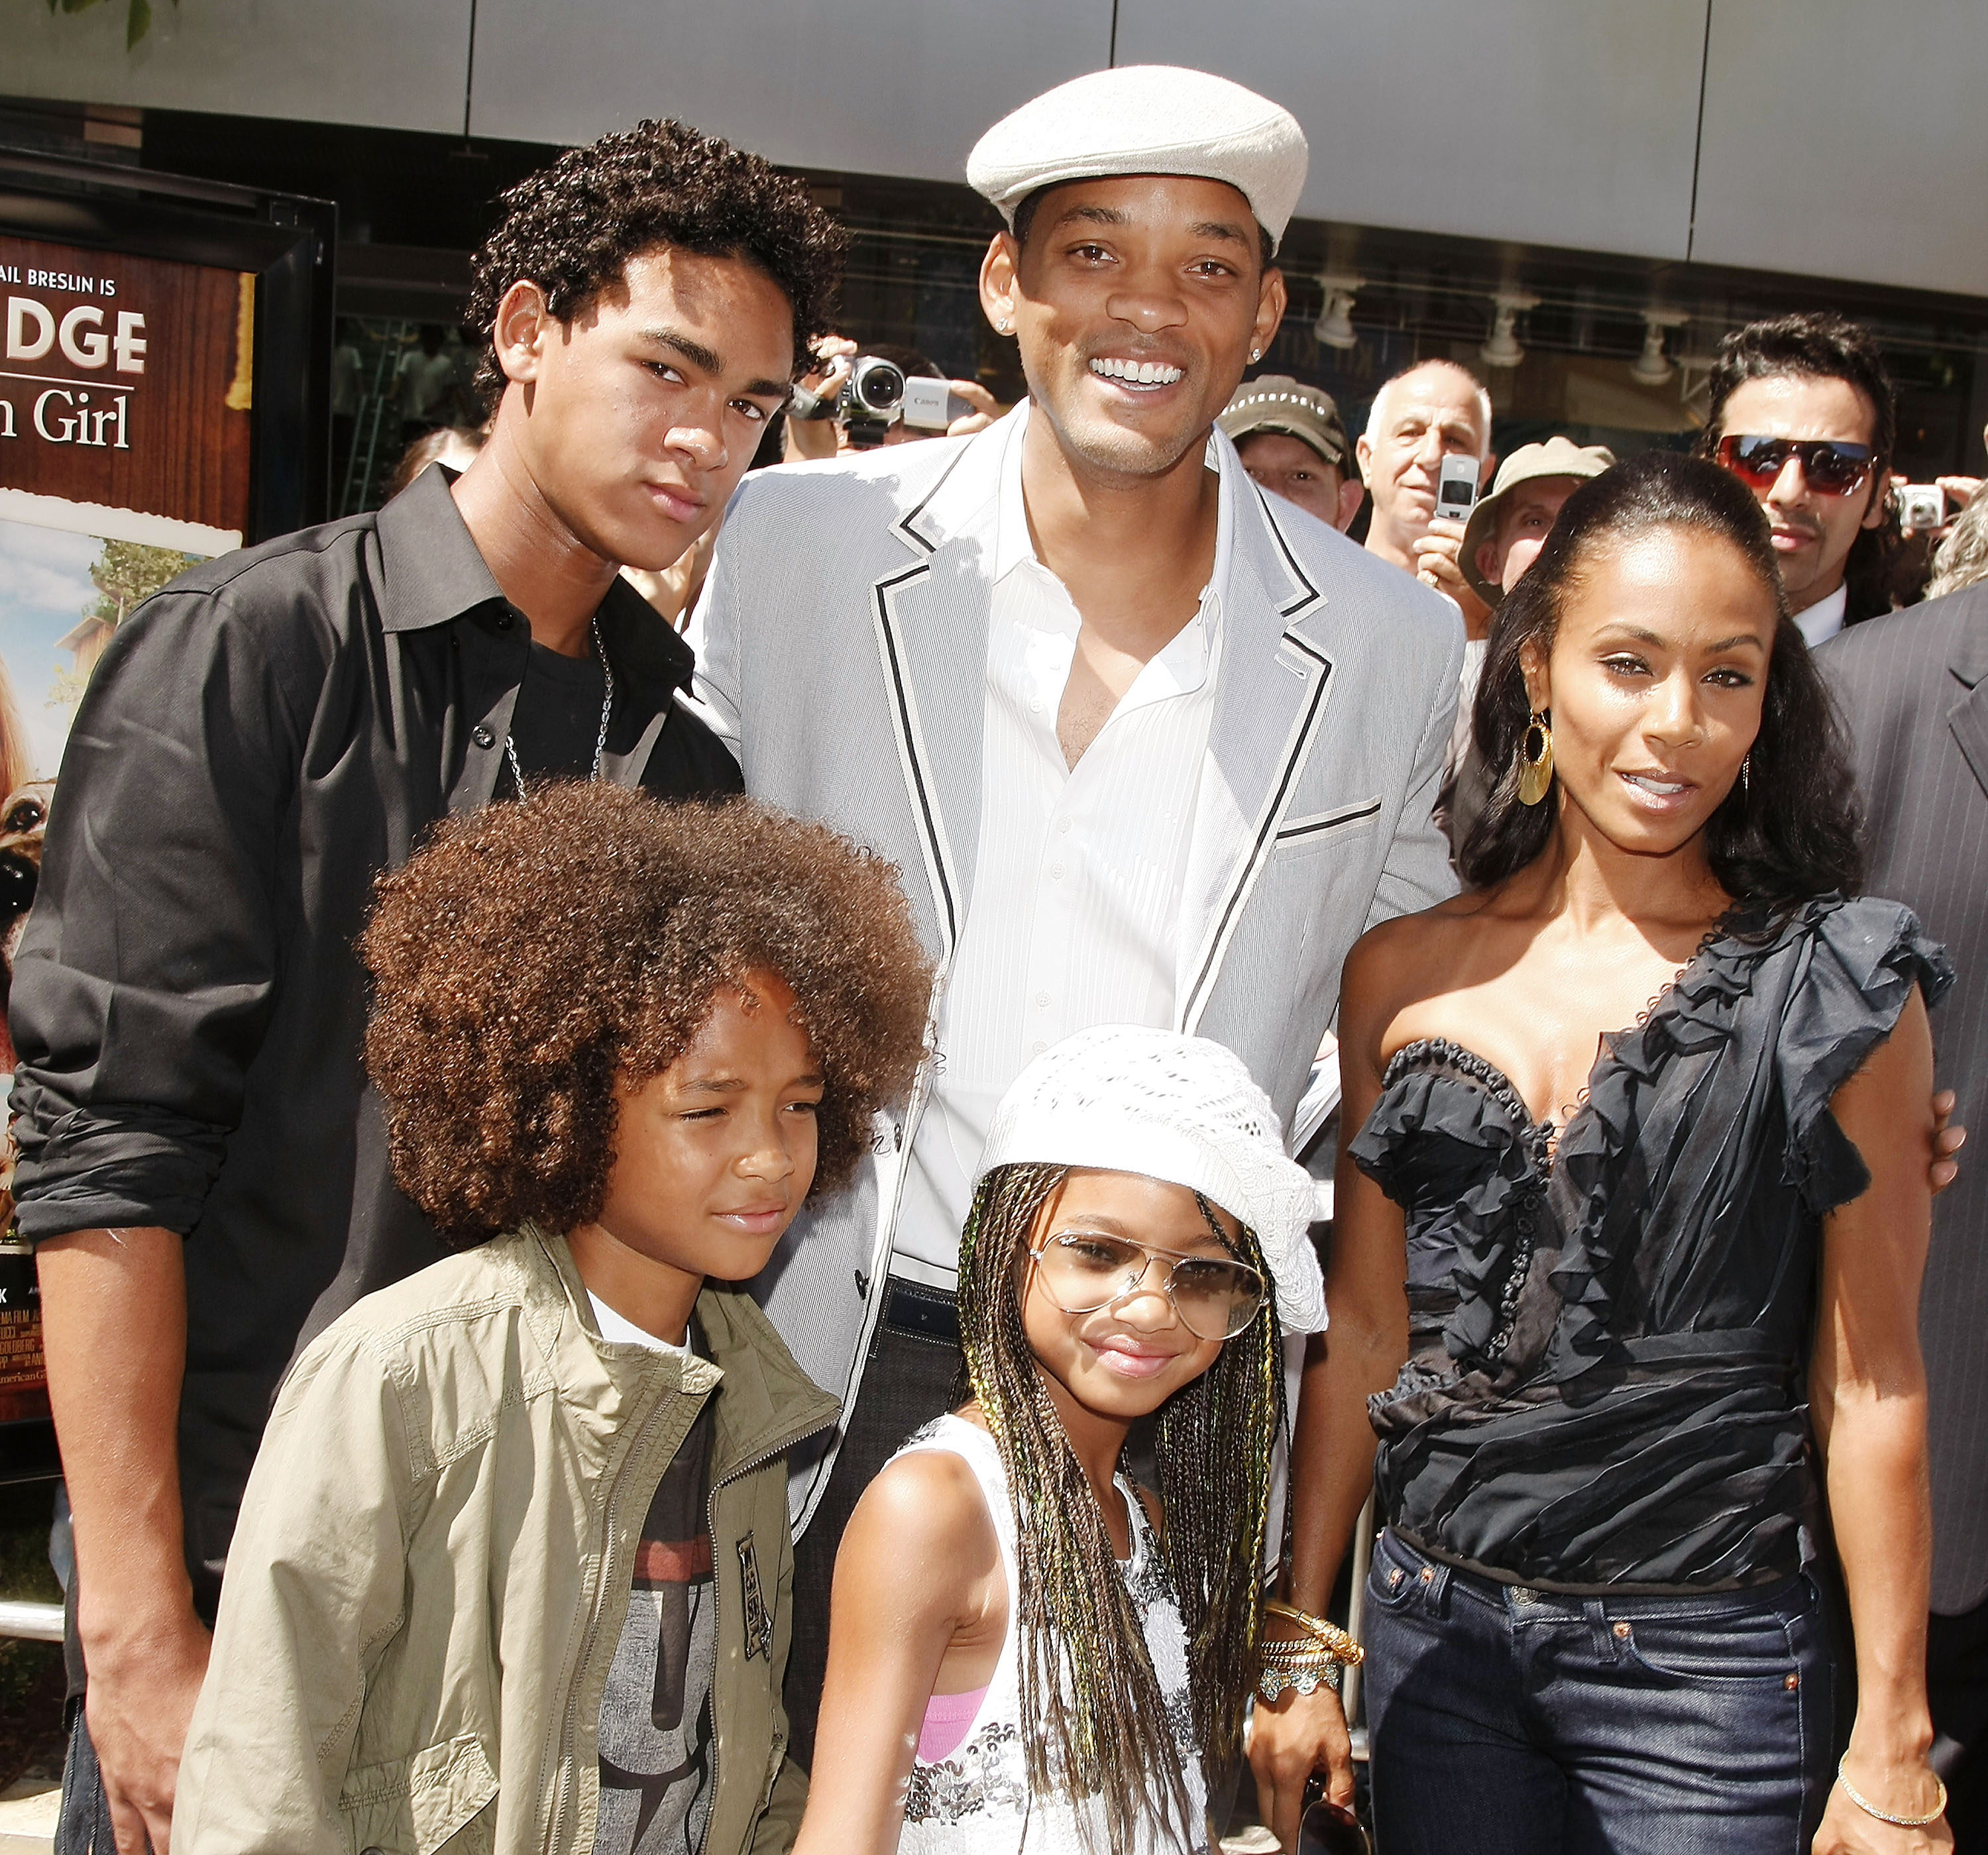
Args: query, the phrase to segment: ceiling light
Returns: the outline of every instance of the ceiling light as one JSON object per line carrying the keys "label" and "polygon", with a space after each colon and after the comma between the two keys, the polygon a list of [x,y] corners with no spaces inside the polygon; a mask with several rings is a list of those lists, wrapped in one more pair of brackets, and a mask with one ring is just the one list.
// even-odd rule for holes
{"label": "ceiling light", "polygon": [[1516,292],[1499,292],[1494,295],[1495,314],[1492,336],[1479,350],[1480,358],[1489,367],[1502,369],[1516,368],[1524,359],[1524,350],[1516,339],[1514,327],[1517,315],[1538,306],[1540,299],[1535,296]]}
{"label": "ceiling light", "polygon": [[1675,370],[1663,351],[1666,329],[1684,326],[1691,319],[1688,312],[1663,307],[1651,307],[1640,312],[1646,328],[1642,351],[1629,367],[1632,377],[1641,384],[1653,387],[1664,385],[1672,378]]}
{"label": "ceiling light", "polygon": [[1319,279],[1324,293],[1324,307],[1314,329],[1315,339],[1323,346],[1342,351],[1356,348],[1359,339],[1349,319],[1356,294],[1364,286],[1365,279],[1357,275],[1328,272]]}

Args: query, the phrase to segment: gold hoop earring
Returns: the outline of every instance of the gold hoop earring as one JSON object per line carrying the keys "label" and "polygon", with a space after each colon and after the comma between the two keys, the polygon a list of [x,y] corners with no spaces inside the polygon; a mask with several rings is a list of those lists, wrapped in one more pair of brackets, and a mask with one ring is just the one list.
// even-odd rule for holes
{"label": "gold hoop earring", "polygon": [[1528,806],[1537,805],[1546,797],[1554,778],[1554,759],[1551,728],[1546,712],[1533,711],[1522,737],[1519,751],[1520,771],[1518,795],[1521,802]]}

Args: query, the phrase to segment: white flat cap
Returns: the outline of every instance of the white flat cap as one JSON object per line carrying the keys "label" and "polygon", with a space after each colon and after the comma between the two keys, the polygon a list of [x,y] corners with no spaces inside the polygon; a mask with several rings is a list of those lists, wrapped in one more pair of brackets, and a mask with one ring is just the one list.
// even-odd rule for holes
{"label": "white flat cap", "polygon": [[1283,107],[1230,80],[1199,70],[1167,66],[1132,66],[1095,72],[1068,81],[1024,104],[986,131],[968,157],[969,184],[999,209],[1012,228],[1015,208],[1030,194],[1043,187],[1087,178],[1159,174],[1205,178],[1230,184],[1242,193],[1276,245],[1281,239],[1302,190],[1308,164],[1308,146],[1296,119]]}
{"label": "white flat cap", "polygon": [[1255,1232],[1272,1278],[1277,1316],[1285,1333],[1321,1332],[1327,1324],[1320,1269],[1308,1231],[1317,1210],[1314,1181],[1286,1154],[1274,1106],[1236,1055],[1212,1041],[1148,1028],[1107,1025],[1077,1032],[1033,1059],[1008,1089],[994,1115],[975,1180],[1001,1165],[1019,1163],[1079,1167],[1143,1175],[1195,1191]]}

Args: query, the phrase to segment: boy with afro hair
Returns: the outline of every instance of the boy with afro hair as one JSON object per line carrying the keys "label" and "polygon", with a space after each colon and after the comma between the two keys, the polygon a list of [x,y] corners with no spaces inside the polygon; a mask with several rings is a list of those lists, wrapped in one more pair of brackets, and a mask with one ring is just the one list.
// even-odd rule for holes
{"label": "boy with afro hair", "polygon": [[827,315],[842,235],[796,179],[678,123],[648,122],[567,152],[510,191],[478,267],[471,313],[486,333],[495,421],[485,446],[459,478],[434,465],[384,509],[223,556],[187,573],[121,625],[88,691],[66,758],[37,904],[13,984],[20,1229],[39,1248],[50,1393],[75,1519],[74,1696],[63,1821],[74,1846],[167,1847],[176,1774],[242,1488],[278,1381],[299,1347],[360,1297],[441,1255],[434,1225],[395,1186],[360,1062],[365,984],[353,948],[376,875],[399,865],[434,822],[569,776],[690,799],[739,789],[737,765],[683,702],[692,654],[617,570],[668,566],[717,520]]}
{"label": "boy with afro hair", "polygon": [[930,971],[892,871],[830,832],[749,803],[670,807],[608,786],[573,784],[452,823],[380,887],[360,950],[377,990],[365,1045],[397,1178],[462,1252],[361,1301],[304,1351],[277,1399],[237,1526],[208,1674],[189,1730],[173,1830],[175,1855],[411,1855],[439,1848],[503,1855],[737,1855],[789,1847],[806,1786],[786,1750],[781,1698],[793,1580],[783,1451],[835,1421],[837,1402],[806,1380],[741,1285],[763,1269],[805,1198],[846,1182],[877,1113],[908,1091],[921,1051]]}

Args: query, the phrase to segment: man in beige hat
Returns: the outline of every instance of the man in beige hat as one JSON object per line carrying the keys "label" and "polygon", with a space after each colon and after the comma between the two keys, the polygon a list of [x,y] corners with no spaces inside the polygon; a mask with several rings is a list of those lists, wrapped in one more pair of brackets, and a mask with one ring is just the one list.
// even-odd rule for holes
{"label": "man in beige hat", "polygon": [[1521,447],[1499,468],[1492,492],[1474,507],[1464,529],[1456,563],[1486,609],[1482,627],[1470,626],[1460,681],[1459,709],[1449,745],[1437,816],[1458,856],[1489,795],[1492,779],[1476,753],[1471,711],[1487,647],[1491,615],[1533,563],[1563,505],[1582,481],[1599,475],[1616,461],[1604,446],[1582,447],[1557,434],[1543,443]]}
{"label": "man in beige hat", "polygon": [[1347,530],[1364,497],[1364,485],[1351,468],[1352,448],[1334,399],[1321,390],[1283,375],[1269,375],[1243,383],[1216,423],[1235,444],[1246,473],[1262,487],[1311,513],[1341,533]]}
{"label": "man in beige hat", "polygon": [[1499,468],[1491,493],[1474,506],[1465,529],[1458,560],[1465,577],[1487,607],[1494,610],[1532,564],[1562,507],[1581,481],[1598,476],[1616,461],[1612,452],[1602,446],[1581,447],[1557,433],[1543,443],[1521,447]]}
{"label": "man in beige hat", "polygon": [[861,1490],[910,1433],[948,1407],[958,1357],[954,1298],[959,1239],[993,1108],[1033,1053],[1094,1024],[1125,1023],[1212,1038],[1239,1055],[1288,1121],[1337,1005],[1339,971],[1354,939],[1376,921],[1432,905],[1455,886],[1432,814],[1454,705],[1462,631],[1449,604],[1253,485],[1215,421],[1275,334],[1286,299],[1273,256],[1303,184],[1307,150],[1297,122],[1274,102],[1208,73],[1146,66],[1090,73],[1031,100],[986,133],[969,158],[968,178],[1002,216],[982,264],[979,302],[996,333],[1016,340],[1028,398],[985,431],[752,477],[732,500],[692,631],[702,698],[756,797],[837,829],[898,866],[940,975],[932,1002],[933,1060],[907,1115],[879,1134],[850,1190],[808,1207],[755,1290],[804,1370],[844,1401],[839,1433],[796,1467],[795,1631],[787,1688],[797,1756],[811,1758],[836,1542]]}

